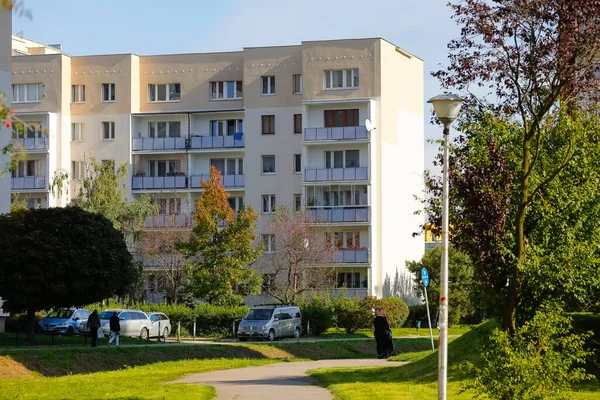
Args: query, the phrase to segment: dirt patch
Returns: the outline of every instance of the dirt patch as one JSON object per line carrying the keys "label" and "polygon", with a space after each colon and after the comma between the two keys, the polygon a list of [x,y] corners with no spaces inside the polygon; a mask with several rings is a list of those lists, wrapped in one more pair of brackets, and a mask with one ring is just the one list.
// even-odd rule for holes
{"label": "dirt patch", "polygon": [[14,360],[9,357],[4,357],[0,356],[0,378],[6,379],[29,378],[33,378],[34,374],[24,366],[20,363]]}
{"label": "dirt patch", "polygon": [[280,348],[272,346],[252,346],[251,348],[260,354],[267,358],[273,359],[284,358],[294,358],[294,355]]}

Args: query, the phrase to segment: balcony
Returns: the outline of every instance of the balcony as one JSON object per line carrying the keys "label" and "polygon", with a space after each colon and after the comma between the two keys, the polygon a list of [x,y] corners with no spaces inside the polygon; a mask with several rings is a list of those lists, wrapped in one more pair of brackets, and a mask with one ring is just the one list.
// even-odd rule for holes
{"label": "balcony", "polygon": [[46,137],[41,137],[39,138],[23,138],[13,139],[14,146],[17,148],[21,148],[27,151],[33,151],[48,150],[49,139]]}
{"label": "balcony", "polygon": [[305,168],[305,182],[345,181],[368,180],[368,167],[353,167],[351,168]]}
{"label": "balcony", "polygon": [[307,209],[308,222],[317,224],[320,223],[363,223],[369,221],[369,207],[361,207],[359,208],[340,208],[318,209]]}
{"label": "balcony", "polygon": [[13,177],[11,181],[11,188],[14,190],[43,189],[47,189],[46,182],[46,178],[42,176],[31,176],[27,177]]}
{"label": "balcony", "polygon": [[194,220],[191,215],[180,214],[178,215],[159,215],[151,216],[147,218],[144,224],[144,229],[171,228],[189,228],[193,227]]}
{"label": "balcony", "polygon": [[132,179],[132,190],[155,189],[182,189],[187,187],[187,177],[184,175],[179,175],[175,176],[151,177],[138,177],[134,176]]}
{"label": "balcony", "polygon": [[368,263],[368,250],[365,248],[356,249],[348,248],[341,248],[343,249],[338,249],[334,255],[334,263]]}
{"label": "balcony", "polygon": [[[221,184],[226,188],[241,188],[245,187],[245,175],[223,175],[221,180]],[[209,174],[203,174],[199,175],[192,175],[190,179],[190,188],[202,188],[201,180],[207,181],[211,178]]]}
{"label": "balcony", "polygon": [[227,149],[244,148],[245,144],[244,135],[240,132],[233,135],[227,136],[192,136],[190,140],[190,149],[196,150],[199,149]]}
{"label": "balcony", "polygon": [[167,138],[133,138],[133,151],[153,151],[176,150],[186,150],[186,137],[169,137]]}
{"label": "balcony", "polygon": [[369,135],[365,126],[352,126],[350,127],[338,127],[316,128],[305,128],[304,141],[333,141],[356,140],[369,140]]}

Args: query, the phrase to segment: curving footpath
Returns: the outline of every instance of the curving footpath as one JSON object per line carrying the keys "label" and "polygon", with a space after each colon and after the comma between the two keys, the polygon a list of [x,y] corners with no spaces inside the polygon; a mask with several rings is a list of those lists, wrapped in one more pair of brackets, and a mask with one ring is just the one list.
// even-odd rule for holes
{"label": "curving footpath", "polygon": [[326,360],[306,362],[277,363],[263,366],[217,371],[187,376],[172,383],[202,384],[201,385],[215,386],[219,400],[252,400],[279,399],[294,400],[298,399],[329,400],[333,398],[327,389],[313,385],[310,377],[306,375],[306,371],[318,368],[347,367],[369,367],[399,365],[407,364],[403,362],[390,362],[386,360],[374,359],[345,359],[343,360]]}

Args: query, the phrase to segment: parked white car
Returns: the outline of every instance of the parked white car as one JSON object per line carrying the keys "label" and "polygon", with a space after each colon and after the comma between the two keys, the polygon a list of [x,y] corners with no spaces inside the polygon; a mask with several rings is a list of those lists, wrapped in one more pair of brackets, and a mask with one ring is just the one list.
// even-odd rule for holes
{"label": "parked white car", "polygon": [[156,337],[160,336],[166,338],[172,331],[172,327],[171,322],[167,316],[163,313],[159,312],[152,312],[147,314],[152,322],[152,327],[150,331],[150,337]]}
{"label": "parked white car", "polygon": [[[110,332],[109,320],[113,313],[115,311],[119,312],[120,326],[120,336],[136,337],[145,340],[149,337],[152,326],[152,322],[145,313],[139,310],[114,310],[107,310],[101,313],[101,320],[102,324],[101,328],[104,334],[107,336]],[[109,319],[104,320],[105,316]]]}

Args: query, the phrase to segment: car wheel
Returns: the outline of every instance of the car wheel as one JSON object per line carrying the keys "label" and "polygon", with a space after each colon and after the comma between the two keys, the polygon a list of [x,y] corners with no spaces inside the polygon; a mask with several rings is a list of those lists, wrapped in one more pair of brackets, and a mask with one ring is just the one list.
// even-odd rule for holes
{"label": "car wheel", "polygon": [[300,339],[301,332],[299,327],[296,327],[294,333],[294,338],[298,339],[299,337]]}
{"label": "car wheel", "polygon": [[141,332],[140,333],[140,339],[145,340],[149,339],[148,338],[149,333],[147,328],[142,328]]}
{"label": "car wheel", "polygon": [[244,337],[240,337],[239,340],[239,341],[244,342],[248,340],[248,339]]}
{"label": "car wheel", "polygon": [[163,338],[167,338],[169,335],[169,328],[167,327],[165,327],[163,333]]}
{"label": "car wheel", "polygon": [[268,334],[268,340],[270,341],[274,341],[275,339],[275,331],[272,329],[271,329]]}
{"label": "car wheel", "polygon": [[74,331],[73,327],[69,326],[66,333],[67,336],[72,336],[74,335]]}

